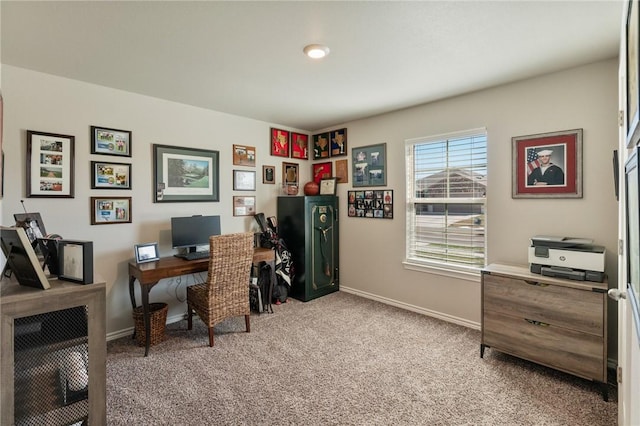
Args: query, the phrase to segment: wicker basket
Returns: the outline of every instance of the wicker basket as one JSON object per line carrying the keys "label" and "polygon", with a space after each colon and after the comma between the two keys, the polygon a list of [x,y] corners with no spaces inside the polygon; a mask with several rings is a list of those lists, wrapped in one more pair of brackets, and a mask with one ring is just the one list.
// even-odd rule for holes
{"label": "wicker basket", "polygon": [[[162,342],[165,338],[165,330],[168,307],[167,303],[149,303],[150,335],[150,345],[154,345]],[[145,346],[145,331],[143,311],[142,305],[133,309],[133,316],[135,323],[135,332],[138,345]]]}

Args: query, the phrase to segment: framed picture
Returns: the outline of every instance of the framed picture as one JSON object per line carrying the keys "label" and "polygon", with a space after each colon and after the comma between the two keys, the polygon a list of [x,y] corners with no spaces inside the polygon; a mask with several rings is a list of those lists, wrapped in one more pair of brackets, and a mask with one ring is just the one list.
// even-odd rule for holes
{"label": "framed picture", "polygon": [[324,178],[320,180],[319,195],[335,195],[336,193],[336,178]]}
{"label": "framed picture", "polygon": [[93,243],[89,241],[59,240],[57,249],[59,258],[58,262],[59,272],[59,279],[84,284],[89,284],[93,282]]}
{"label": "framed picture", "polygon": [[360,217],[386,219],[393,219],[393,190],[360,190],[358,191],[348,191],[348,208],[347,213],[349,217]]}
{"label": "framed picture", "polygon": [[91,225],[97,225],[121,223],[132,223],[132,212],[131,197],[112,197],[108,198],[102,197],[91,197]]}
{"label": "framed picture", "polygon": [[56,276],[60,275],[59,274],[59,267],[58,244],[58,239],[54,238],[39,238],[37,239],[39,251],[42,253],[43,259],[42,261],[44,269],[45,264],[48,270],[49,270],[49,274]]}
{"label": "framed picture", "polygon": [[347,128],[342,129],[336,130],[330,132],[331,152],[331,157],[342,156],[347,156]]}
{"label": "framed picture", "polygon": [[153,144],[154,160],[155,196],[154,202],[196,202],[219,201],[219,151],[161,145]]}
{"label": "framed picture", "polygon": [[329,138],[330,136],[329,132],[313,135],[313,160],[328,158],[330,157],[330,150],[329,152],[330,145]]}
{"label": "framed picture", "polygon": [[233,196],[233,216],[246,216],[255,215],[256,211],[256,203],[255,196]]}
{"label": "framed picture", "polygon": [[324,162],[322,163],[316,163],[312,165],[312,171],[313,181],[319,184],[322,178],[328,178],[332,177],[332,162]]}
{"label": "framed picture", "polygon": [[233,164],[236,165],[255,167],[256,161],[256,150],[254,146],[237,145],[233,144]]}
{"label": "framed picture", "polygon": [[263,183],[266,184],[275,184],[275,166],[265,165],[263,167]]}
{"label": "framed picture", "polygon": [[39,289],[49,289],[50,285],[38,258],[30,241],[29,240],[25,231],[22,227],[3,227],[0,231],[0,246],[6,260],[6,269],[3,273],[10,270],[17,281],[19,285],[33,287]]}
{"label": "framed picture", "polygon": [[346,158],[341,160],[335,160],[335,176],[339,184],[344,183],[349,183],[348,162]]}
{"label": "framed picture", "polygon": [[126,157],[131,157],[132,132],[130,131],[95,126],[91,126],[91,154],[98,154],[119,156]]}
{"label": "framed picture", "polygon": [[159,260],[159,254],[158,245],[157,241],[152,243],[138,244],[134,245],[134,251],[135,255],[136,263],[144,263]]}
{"label": "framed picture", "polygon": [[233,170],[233,190],[248,191],[256,191],[256,175],[255,171]]}
{"label": "framed picture", "polygon": [[74,198],[74,150],[75,136],[56,134],[27,130],[27,162],[26,166],[27,184],[27,197],[68,198]]}
{"label": "framed picture", "polygon": [[626,52],[627,73],[626,71],[627,124],[626,135],[628,148],[634,147],[640,139],[640,117],[639,62],[639,50],[640,46],[639,37],[639,6],[637,1],[629,1],[626,19]]}
{"label": "framed picture", "polygon": [[380,186],[386,186],[386,143],[359,147],[352,149],[352,185],[355,187]]}
{"label": "framed picture", "polygon": [[47,234],[45,228],[40,212],[28,212],[26,213],[18,213],[14,214],[14,219],[16,222],[16,226],[24,229],[29,240],[33,244],[39,238],[45,238]]}
{"label": "framed picture", "polygon": [[283,162],[282,167],[283,185],[298,185],[299,173],[299,167],[297,163],[293,163]]}
{"label": "framed picture", "polygon": [[291,157],[298,159],[308,159],[308,149],[309,135],[292,132],[291,135]]}
{"label": "framed picture", "polygon": [[131,189],[131,164],[125,163],[110,163],[91,161],[92,182],[91,187],[93,189]]}
{"label": "framed picture", "polygon": [[276,156],[285,157],[289,157],[289,131],[284,130],[275,128],[270,128],[271,145],[271,155]]}
{"label": "framed picture", "polygon": [[571,130],[515,137],[512,138],[512,198],[582,198],[582,129]]}

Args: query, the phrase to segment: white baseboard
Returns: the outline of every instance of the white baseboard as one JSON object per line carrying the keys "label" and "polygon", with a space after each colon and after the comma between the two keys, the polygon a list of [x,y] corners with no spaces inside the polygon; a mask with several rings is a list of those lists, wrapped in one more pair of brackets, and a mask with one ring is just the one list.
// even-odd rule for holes
{"label": "white baseboard", "polygon": [[396,301],[396,300],[383,297],[359,290],[347,287],[341,285],[339,290],[362,297],[380,302],[389,305],[421,314],[439,319],[444,321],[449,322],[473,329],[480,330],[481,326],[480,323],[475,322],[465,319],[445,314],[402,302]]}

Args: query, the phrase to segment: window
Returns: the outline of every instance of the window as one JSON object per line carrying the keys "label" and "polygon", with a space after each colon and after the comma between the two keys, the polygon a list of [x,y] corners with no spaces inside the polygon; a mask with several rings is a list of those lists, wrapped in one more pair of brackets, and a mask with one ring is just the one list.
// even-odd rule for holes
{"label": "window", "polygon": [[487,137],[485,128],[411,140],[406,140],[407,215],[406,264],[475,273],[480,268],[485,267],[485,211],[487,176]]}

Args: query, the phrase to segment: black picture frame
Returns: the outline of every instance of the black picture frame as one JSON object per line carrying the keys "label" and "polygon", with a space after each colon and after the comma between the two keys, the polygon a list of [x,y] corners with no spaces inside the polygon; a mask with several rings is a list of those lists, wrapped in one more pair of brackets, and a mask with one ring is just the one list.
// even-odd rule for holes
{"label": "black picture frame", "polygon": [[159,251],[157,242],[138,244],[134,245],[134,252],[136,263],[143,263],[155,261],[159,260]]}
{"label": "black picture frame", "polygon": [[25,228],[26,233],[29,240],[33,246],[38,238],[44,238],[47,236],[44,224],[40,212],[27,212],[25,213],[14,213],[14,219],[16,222],[16,226],[20,226]]}
{"label": "black picture frame", "polygon": [[380,190],[368,190],[348,191],[347,198],[348,202],[347,215],[349,217],[383,219],[393,219],[393,190],[384,189]]}
{"label": "black picture frame", "polygon": [[26,191],[27,198],[74,198],[74,183],[75,140],[74,136],[27,130]]}
{"label": "black picture frame", "polygon": [[123,223],[132,223],[132,197],[90,197],[91,220],[90,221],[91,225],[101,225]]}
{"label": "black picture frame", "polygon": [[132,174],[132,165],[128,163],[119,163],[95,161],[91,161],[91,172],[92,176],[91,189],[121,189],[128,190],[132,189],[131,172]]}
{"label": "black picture frame", "polygon": [[97,126],[91,126],[91,154],[96,154],[126,157],[131,157],[132,132],[127,130],[123,130]]}
{"label": "black picture frame", "polygon": [[65,240],[58,240],[58,251],[59,279],[82,284],[89,284],[93,282],[93,241]]}
{"label": "black picture frame", "polygon": [[319,195],[336,195],[337,178],[324,178],[320,180],[319,187]]}
{"label": "black picture frame", "polygon": [[28,238],[24,229],[20,227],[0,227],[0,245],[6,261],[6,265],[2,272],[4,276],[9,277],[13,275],[17,281],[19,285],[45,290],[50,288],[49,282],[40,263],[32,245]]}
{"label": "black picture frame", "polygon": [[59,276],[59,263],[58,248],[57,250],[59,238],[37,238],[39,249],[43,256],[43,268],[46,266],[50,274],[54,276]]}
{"label": "black picture frame", "polygon": [[347,128],[341,128],[343,129],[333,130],[330,132],[330,157],[348,156],[347,146]]}
{"label": "black picture frame", "polygon": [[155,192],[154,203],[175,202],[218,202],[220,198],[219,191],[219,151],[153,144],[154,168],[154,184]]}

